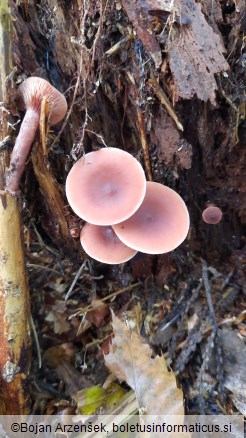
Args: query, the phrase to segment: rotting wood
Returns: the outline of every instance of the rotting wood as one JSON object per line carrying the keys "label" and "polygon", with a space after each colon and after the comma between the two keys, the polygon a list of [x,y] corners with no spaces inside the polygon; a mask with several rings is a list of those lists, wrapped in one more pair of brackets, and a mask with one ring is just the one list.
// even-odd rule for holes
{"label": "rotting wood", "polygon": [[[157,69],[161,66],[162,60],[162,55],[160,46],[157,40],[154,32],[153,25],[150,19],[149,10],[151,7],[151,5],[147,5],[147,7],[143,7],[143,5],[140,1],[136,1],[132,2],[131,0],[121,0],[121,4],[126,12],[128,17],[134,28],[138,37],[141,41],[153,60],[154,64]],[[158,8],[161,6],[158,4]]]}
{"label": "rotting wood", "polygon": [[169,64],[173,79],[172,96],[174,102],[180,99],[190,99],[195,95],[201,100],[205,102],[209,100],[215,105],[217,85],[214,74],[228,70],[229,66],[223,55],[225,51],[219,35],[216,34],[206,20],[204,15],[201,10],[201,5],[191,0],[178,0],[174,3],[173,18],[176,24],[176,18],[179,12],[177,11],[182,11],[182,15],[189,24],[185,25],[176,25],[170,28],[170,33],[168,45],[168,50]]}
{"label": "rotting wood", "polygon": [[141,145],[142,149],[145,167],[148,182],[153,180],[152,175],[151,165],[149,153],[148,144],[146,134],[145,124],[144,122],[143,115],[139,107],[137,107],[137,112],[138,124],[140,136]]}
{"label": "rotting wood", "polygon": [[63,239],[65,242],[69,235],[67,222],[65,218],[66,208],[61,192],[57,183],[50,172],[48,163],[42,149],[38,142],[34,147],[31,156],[34,171],[39,184],[39,186],[45,200],[46,207],[49,213],[50,220],[51,220],[54,226],[53,229],[55,233],[54,237],[58,240]]}
{"label": "rotting wood", "polygon": [[182,131],[184,131],[183,125],[180,123],[176,114],[170,103],[168,98],[165,93],[156,80],[152,77],[153,78],[148,80],[148,84],[153,88],[154,92],[160,101],[161,103],[165,108],[168,113],[175,123],[178,129]]}
{"label": "rotting wood", "polygon": [[[27,388],[27,380],[30,364],[30,336],[29,319],[30,315],[29,302],[29,292],[25,267],[23,243],[22,227],[17,198],[3,192],[6,170],[9,163],[9,153],[4,146],[0,150],[0,187],[1,191],[0,200],[0,389],[1,395],[0,414],[25,414],[29,412],[29,398]],[[13,70],[12,59],[12,45],[14,37],[14,31],[12,19],[7,0],[2,0],[0,7],[0,99],[1,103],[0,114],[0,139],[3,145],[9,134],[9,113],[4,106],[8,103],[12,85],[8,78]]]}
{"label": "rotting wood", "polygon": [[50,172],[49,165],[47,159],[46,141],[48,130],[48,122],[46,125],[47,117],[47,109],[45,98],[42,102],[40,120],[41,145],[37,142],[32,151],[31,155],[34,171],[38,181],[40,189],[46,201],[46,207],[49,211],[50,219],[51,217],[54,224],[54,230],[56,230],[56,237],[58,240],[62,238],[65,242],[68,237],[69,232],[67,222],[64,215],[68,215],[62,195],[58,185]]}

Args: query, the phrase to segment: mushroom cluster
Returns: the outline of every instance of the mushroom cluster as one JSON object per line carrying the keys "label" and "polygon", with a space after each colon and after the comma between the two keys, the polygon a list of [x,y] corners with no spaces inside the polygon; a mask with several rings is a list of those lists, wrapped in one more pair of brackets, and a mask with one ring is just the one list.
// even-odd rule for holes
{"label": "mushroom cluster", "polygon": [[82,229],[80,237],[81,244],[87,254],[98,261],[110,264],[118,264],[129,260],[139,251],[151,254],[161,254],[171,251],[181,244],[186,237],[189,229],[189,213],[183,200],[175,191],[161,184],[153,182],[146,182],[145,174],[141,165],[133,156],[126,152],[116,148],[109,147],[95,152],[90,152],[77,161],[69,173],[66,182],[66,193],[68,201],[72,209],[79,217],[87,222]]}

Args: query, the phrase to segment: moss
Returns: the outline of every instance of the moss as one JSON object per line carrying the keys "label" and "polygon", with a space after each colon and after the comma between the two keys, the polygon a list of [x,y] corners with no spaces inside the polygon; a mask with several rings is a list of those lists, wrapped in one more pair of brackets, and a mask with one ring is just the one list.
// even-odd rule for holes
{"label": "moss", "polygon": [[11,71],[13,67],[12,64],[12,43],[14,31],[13,22],[10,10],[8,4],[8,0],[1,0],[0,5],[0,64],[1,84],[2,92],[4,96],[3,85],[6,77]]}

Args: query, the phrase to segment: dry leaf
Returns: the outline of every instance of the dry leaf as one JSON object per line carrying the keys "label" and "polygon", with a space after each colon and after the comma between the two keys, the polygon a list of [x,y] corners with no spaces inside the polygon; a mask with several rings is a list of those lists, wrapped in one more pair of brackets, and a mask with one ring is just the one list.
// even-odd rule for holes
{"label": "dry leaf", "polygon": [[105,362],[107,366],[117,377],[120,381],[126,381],[135,392],[139,407],[143,409],[145,415],[184,415],[183,400],[182,390],[177,387],[174,373],[168,371],[164,358],[159,356],[152,358],[152,352],[149,346],[144,343],[140,336],[128,329],[129,328],[114,315],[112,315],[114,336],[109,354],[105,356]]}
{"label": "dry leaf", "polygon": [[91,303],[91,310],[88,311],[86,317],[88,320],[98,328],[102,326],[106,318],[107,314],[109,310],[108,305],[101,301],[97,299],[93,299]]}
{"label": "dry leaf", "polygon": [[68,342],[69,343],[64,343],[59,345],[53,346],[47,349],[44,353],[43,357],[45,361],[49,368],[56,368],[62,361],[71,362],[74,357],[75,353],[74,347],[72,343]]}
{"label": "dry leaf", "polygon": [[56,304],[52,306],[52,309],[48,314],[45,319],[48,322],[53,323],[54,327],[54,331],[56,334],[60,334],[65,333],[69,331],[71,327],[68,321],[66,302],[60,300],[56,300]]}

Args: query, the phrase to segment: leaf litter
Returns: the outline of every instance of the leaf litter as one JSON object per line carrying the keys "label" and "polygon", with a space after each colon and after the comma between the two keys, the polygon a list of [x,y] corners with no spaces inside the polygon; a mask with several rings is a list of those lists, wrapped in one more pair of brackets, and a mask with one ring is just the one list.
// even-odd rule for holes
{"label": "leaf litter", "polygon": [[112,340],[109,354],[105,355],[105,362],[107,366],[115,375],[120,381],[125,381],[135,392],[140,409],[143,409],[146,414],[160,415],[164,413],[167,415],[183,415],[184,411],[182,390],[177,387],[175,376],[173,372],[169,371],[164,358],[160,356],[152,357],[152,351],[148,344],[144,343],[140,336],[127,327],[128,326],[112,313],[112,323],[114,336]]}

